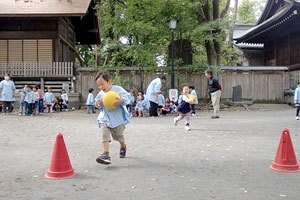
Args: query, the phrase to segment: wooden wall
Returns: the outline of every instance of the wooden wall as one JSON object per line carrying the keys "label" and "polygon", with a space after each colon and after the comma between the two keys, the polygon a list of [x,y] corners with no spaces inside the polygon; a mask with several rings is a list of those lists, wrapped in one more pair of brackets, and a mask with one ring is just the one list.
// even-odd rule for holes
{"label": "wooden wall", "polygon": [[[260,71],[238,72],[228,71],[220,75],[219,74],[220,83],[222,86],[222,98],[231,99],[234,86],[241,85],[242,89],[242,99],[263,100],[273,100],[277,99],[284,100],[284,89],[289,89],[289,77],[288,73],[281,71],[274,72],[272,71]],[[95,73],[89,72],[81,72],[76,76],[75,87],[75,92],[82,93],[82,102],[85,102],[87,97],[89,88],[94,88],[94,95],[96,95],[99,91],[94,79],[95,79]],[[180,78],[179,85],[185,82],[189,83],[190,85],[194,85],[198,95],[198,98],[208,98],[207,89],[207,78],[202,74],[181,73]],[[138,75],[134,75],[128,71],[123,71],[122,74],[123,87],[128,90],[140,85],[141,79]],[[156,74],[149,74],[145,76],[145,81],[143,85],[144,91],[145,91],[149,83],[159,75]],[[163,88],[165,94],[167,94],[167,90],[171,85],[167,85]],[[178,81],[176,81],[176,87],[178,87]],[[169,76],[167,80],[171,80]]]}
{"label": "wooden wall", "polygon": [[56,49],[58,50],[56,54],[56,61],[63,62],[75,62],[75,46],[76,38],[73,25],[72,24],[70,19],[62,17],[58,19],[58,35],[56,45]]}

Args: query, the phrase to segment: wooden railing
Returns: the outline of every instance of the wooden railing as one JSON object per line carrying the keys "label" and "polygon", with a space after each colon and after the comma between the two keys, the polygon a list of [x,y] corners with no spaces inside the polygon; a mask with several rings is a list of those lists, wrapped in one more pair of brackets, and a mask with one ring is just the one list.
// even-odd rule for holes
{"label": "wooden railing", "polygon": [[10,77],[72,77],[73,75],[73,64],[75,63],[69,62],[19,62],[15,61],[17,62],[0,62],[0,76],[7,72],[12,76]]}

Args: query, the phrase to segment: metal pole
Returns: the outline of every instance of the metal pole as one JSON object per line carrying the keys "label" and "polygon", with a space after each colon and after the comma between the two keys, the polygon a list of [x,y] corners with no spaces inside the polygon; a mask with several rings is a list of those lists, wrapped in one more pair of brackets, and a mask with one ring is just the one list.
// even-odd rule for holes
{"label": "metal pole", "polygon": [[171,35],[172,39],[171,48],[171,88],[173,89],[175,88],[174,77],[174,29],[172,29],[172,33]]}

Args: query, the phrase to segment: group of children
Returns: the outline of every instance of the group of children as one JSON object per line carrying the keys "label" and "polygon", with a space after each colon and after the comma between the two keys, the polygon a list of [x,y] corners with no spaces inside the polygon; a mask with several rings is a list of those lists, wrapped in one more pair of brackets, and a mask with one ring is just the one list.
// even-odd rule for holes
{"label": "group of children", "polygon": [[[135,93],[132,89],[130,93],[131,97],[130,102],[126,107],[131,116],[146,117],[149,110],[150,103],[149,102],[143,93],[144,92],[138,92],[136,97]],[[170,101],[170,99],[169,98],[165,98],[163,94],[161,92],[158,96],[158,112],[160,116],[164,116],[170,114],[175,114],[177,113],[177,109],[178,103],[176,102]],[[191,95],[197,96],[197,95],[194,89],[194,86],[190,86]],[[192,105],[192,114],[194,117],[195,113],[195,107],[196,106]]]}
{"label": "group of children", "polygon": [[25,85],[24,87],[19,90],[20,101],[19,114],[21,116],[25,115],[29,116],[33,116],[41,114],[45,113],[44,112],[44,108],[46,108],[48,113],[56,111],[56,112],[61,111],[68,108],[68,96],[65,91],[66,90],[62,89],[60,97],[55,97],[50,87],[47,88],[47,91],[44,95],[37,85],[35,86]]}

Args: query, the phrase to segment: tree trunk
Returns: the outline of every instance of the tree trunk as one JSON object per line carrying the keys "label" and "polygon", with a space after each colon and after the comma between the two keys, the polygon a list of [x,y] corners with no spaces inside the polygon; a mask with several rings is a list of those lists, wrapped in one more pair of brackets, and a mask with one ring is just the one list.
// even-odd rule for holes
{"label": "tree trunk", "polygon": [[213,19],[215,20],[219,18],[219,0],[213,0]]}
{"label": "tree trunk", "polygon": [[212,42],[208,41],[205,41],[205,46],[207,54],[208,64],[211,65],[216,66],[217,64],[217,58],[216,53],[213,46]]}
{"label": "tree trunk", "polygon": [[235,26],[235,24],[237,20],[237,14],[238,4],[238,0],[235,0],[235,4],[233,13],[233,17],[232,22],[230,27],[229,38],[229,47],[232,48],[233,48],[233,33]]}
{"label": "tree trunk", "polygon": [[216,66],[220,66],[221,64],[221,46],[219,41],[215,40],[213,40],[215,52],[216,52]]}

